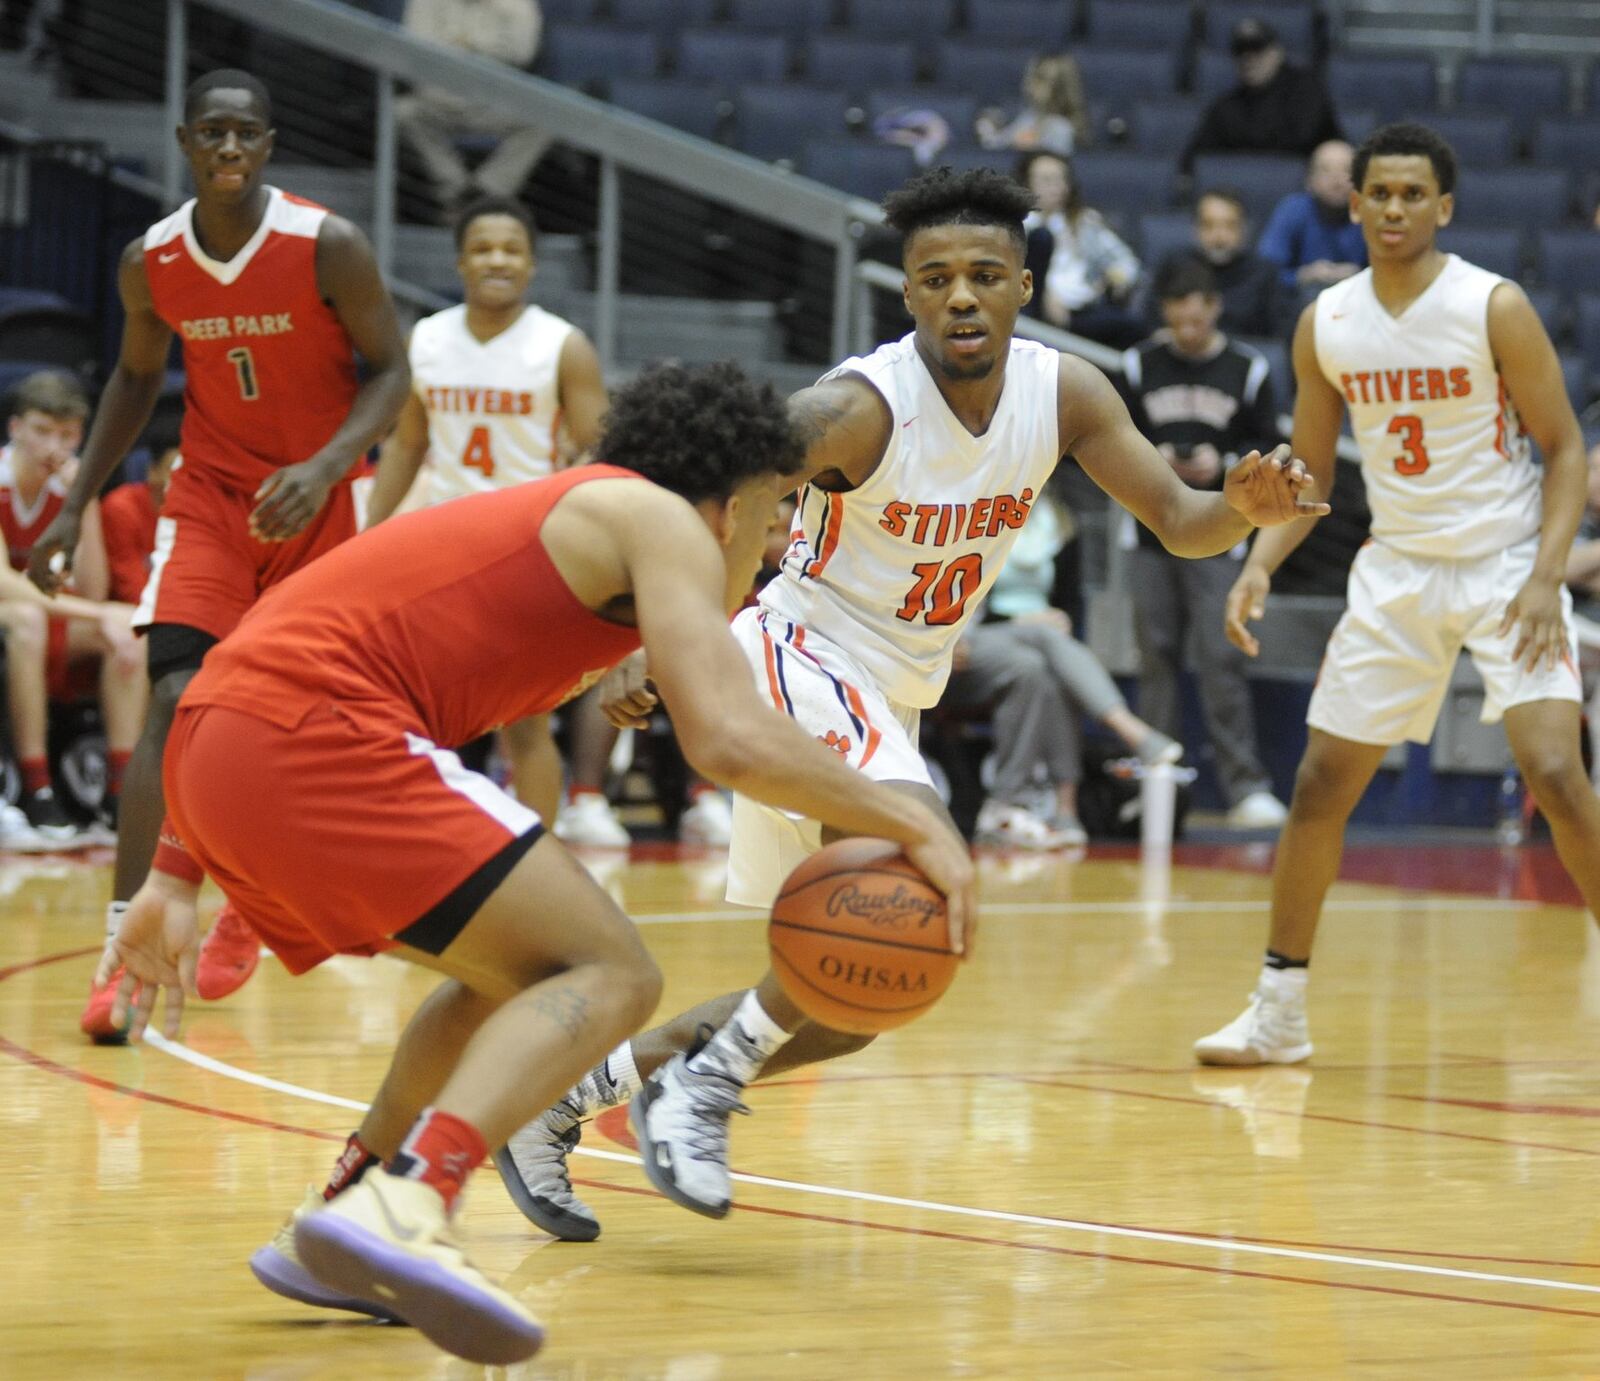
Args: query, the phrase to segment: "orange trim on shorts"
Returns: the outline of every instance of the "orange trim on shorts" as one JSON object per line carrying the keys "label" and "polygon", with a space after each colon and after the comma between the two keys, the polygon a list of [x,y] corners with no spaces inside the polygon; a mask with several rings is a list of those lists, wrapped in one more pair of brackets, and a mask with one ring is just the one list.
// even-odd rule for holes
{"label": "orange trim on shorts", "polygon": [[779,712],[787,714],[787,709],[778,680],[775,659],[776,655],[773,641],[763,627],[761,631],[764,647],[764,657],[770,695],[774,705]]}
{"label": "orange trim on shorts", "polygon": [[814,578],[822,573],[838,545],[843,513],[843,501],[841,495],[825,493],[824,531],[817,554],[809,564],[804,574],[808,577]]}
{"label": "orange trim on shorts", "polygon": [[1510,458],[1506,443],[1506,389],[1503,377],[1497,376],[1497,407],[1494,444],[1496,451],[1508,462]]}
{"label": "orange trim on shorts", "polygon": [[852,709],[866,727],[867,731],[866,748],[858,768],[864,769],[875,753],[881,741],[881,733],[871,722],[859,693],[854,686],[841,680],[839,684],[843,687]]}

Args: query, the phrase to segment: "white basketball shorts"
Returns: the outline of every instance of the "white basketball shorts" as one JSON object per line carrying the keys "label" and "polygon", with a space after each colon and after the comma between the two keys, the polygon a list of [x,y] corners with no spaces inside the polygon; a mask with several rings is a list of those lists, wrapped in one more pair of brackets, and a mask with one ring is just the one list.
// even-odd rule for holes
{"label": "white basketball shorts", "polygon": [[[929,773],[917,746],[921,710],[887,700],[855,659],[834,643],[758,605],[740,612],[731,628],[749,663],[761,693],[778,709],[872,780],[915,782],[933,788]],[[769,908],[789,873],[822,845],[821,824],[735,795],[726,900],[741,905]]]}
{"label": "white basketball shorts", "polygon": [[1481,722],[1494,723],[1515,705],[1545,700],[1582,701],[1569,592],[1561,590],[1568,650],[1553,668],[1546,660],[1533,672],[1512,659],[1519,631],[1497,632],[1508,605],[1531,573],[1538,545],[1534,539],[1484,557],[1458,561],[1409,556],[1373,541],[1359,551],[1350,573],[1347,608],[1331,636],[1308,712],[1309,726],[1355,742],[1388,746],[1406,739],[1425,744],[1431,737],[1459,652],[1468,650],[1486,686]]}

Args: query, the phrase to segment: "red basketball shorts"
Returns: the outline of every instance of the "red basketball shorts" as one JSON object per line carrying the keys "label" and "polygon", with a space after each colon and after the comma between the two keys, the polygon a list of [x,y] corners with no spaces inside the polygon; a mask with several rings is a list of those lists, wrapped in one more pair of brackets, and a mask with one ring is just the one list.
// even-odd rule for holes
{"label": "red basketball shorts", "polygon": [[99,659],[91,656],[73,660],[69,647],[69,619],[52,615],[47,622],[46,686],[48,699],[53,703],[68,704],[96,696],[99,684]]}
{"label": "red basketball shorts", "polygon": [[415,731],[415,723],[397,708],[325,702],[291,731],[226,706],[179,706],[163,762],[168,815],[188,849],[290,971],[299,974],[337,953],[370,955],[402,942],[440,954],[542,832],[537,815]]}
{"label": "red basketball shorts", "polygon": [[159,623],[194,627],[220,640],[229,633],[263,592],[356,533],[355,513],[349,483],[337,484],[312,522],[294,539],[273,543],[257,541],[249,532],[249,516],[257,504],[253,496],[226,487],[180,464],[171,477],[158,522],[150,575],[134,618],[137,630]]}

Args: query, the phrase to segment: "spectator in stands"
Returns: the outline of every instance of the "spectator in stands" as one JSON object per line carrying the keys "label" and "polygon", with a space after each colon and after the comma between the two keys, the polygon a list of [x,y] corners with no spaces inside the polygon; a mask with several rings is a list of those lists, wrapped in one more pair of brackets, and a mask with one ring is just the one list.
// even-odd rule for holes
{"label": "spectator in stands", "polygon": [[1027,66],[1022,83],[1023,109],[1015,118],[1005,123],[1003,112],[988,108],[978,115],[975,130],[984,149],[1047,152],[1066,158],[1087,144],[1090,138],[1089,114],[1081,72],[1075,59],[1066,54],[1037,56]]}
{"label": "spectator in stands", "polygon": [[1196,201],[1194,219],[1194,246],[1171,255],[1161,267],[1184,258],[1209,265],[1223,301],[1219,328],[1228,333],[1261,336],[1277,335],[1286,322],[1279,268],[1250,249],[1248,242],[1248,218],[1245,204],[1237,192],[1224,188],[1211,188],[1202,192]]}
{"label": "spectator in stands", "polygon": [[1196,156],[1208,153],[1258,153],[1310,155],[1319,144],[1343,137],[1333,105],[1321,78],[1309,69],[1288,63],[1275,29],[1260,19],[1246,19],[1233,28],[1231,46],[1239,83],[1209,104],[1181,156],[1180,169],[1191,174]]}
{"label": "spectator in stands", "polygon": [[1025,312],[1080,335],[1124,349],[1144,335],[1144,326],[1126,304],[1142,273],[1138,259],[1098,212],[1087,206],[1069,160],[1045,152],[1025,154],[1019,166],[1019,177],[1033,191],[1039,207],[1024,222],[1028,234],[1026,265],[1034,275],[1034,295]]}
{"label": "spectator in stands", "polygon": [[149,575],[156,542],[158,520],[170,474],[179,457],[176,418],[163,420],[146,431],[146,444],[151,458],[144,479],[122,484],[105,494],[101,501],[101,523],[109,569],[110,595],[114,601],[136,605],[140,600]]}
{"label": "spectator in stands", "polygon": [[[507,118],[491,105],[468,102],[442,89],[423,86],[396,101],[398,125],[425,167],[450,218],[468,202],[485,193],[515,198],[550,143],[547,135]],[[404,27],[416,37],[519,67],[528,67],[537,52],[542,29],[542,15],[536,0],[408,0],[404,14]],[[499,136],[500,142],[475,170],[470,171],[457,143],[461,138],[473,135]]]}
{"label": "spectator in stands", "polygon": [[[977,818],[977,840],[1026,849],[1053,849],[1084,843],[1088,838],[1077,816],[1077,787],[1082,772],[1081,718],[1102,722],[1146,763],[1178,761],[1182,746],[1133,714],[1111,677],[1094,653],[1073,635],[1069,615],[1049,603],[1057,555],[1070,535],[1070,517],[1046,496],[1037,502],[991,590],[980,618],[971,625],[958,646],[954,673],[941,703],[964,708],[995,702],[992,786]],[[1049,815],[1039,809],[1033,774],[1042,766],[1055,795]]]}
{"label": "spectator in stands", "polygon": [[1278,267],[1284,287],[1300,302],[1316,295],[1322,288],[1351,276],[1366,266],[1367,254],[1360,226],[1351,220],[1350,203],[1353,151],[1349,143],[1336,139],[1321,144],[1310,157],[1305,190],[1288,195],[1276,206],[1260,239],[1259,253]]}
{"label": "spectator in stands", "polygon": [[[1124,356],[1125,389],[1133,421],[1171,463],[1177,475],[1195,489],[1220,489],[1227,468],[1243,450],[1277,434],[1268,364],[1259,351],[1229,339],[1218,327],[1222,303],[1210,268],[1192,260],[1173,263],[1156,284],[1165,328]],[[1172,738],[1181,735],[1179,675],[1187,643],[1191,643],[1206,724],[1233,825],[1247,828],[1280,825],[1288,815],[1260,761],[1244,654],[1214,633],[1245,548],[1192,562],[1169,554],[1152,532],[1138,526],[1133,583],[1136,627],[1141,659],[1140,708],[1145,719]]]}
{"label": "spectator in stands", "polygon": [[143,643],[131,634],[132,606],[108,601],[109,579],[97,504],[86,507],[69,592],[46,597],[23,575],[34,545],[64,505],[89,409],[88,399],[75,377],[44,371],[27,377],[16,389],[8,424],[8,444],[0,450],[0,553],[0,630],[4,635],[12,739],[23,779],[25,815],[37,837],[60,848],[87,843],[54,794],[47,754],[48,704],[99,692],[108,746],[108,812],[112,820],[124,770],[143,723],[147,692]]}

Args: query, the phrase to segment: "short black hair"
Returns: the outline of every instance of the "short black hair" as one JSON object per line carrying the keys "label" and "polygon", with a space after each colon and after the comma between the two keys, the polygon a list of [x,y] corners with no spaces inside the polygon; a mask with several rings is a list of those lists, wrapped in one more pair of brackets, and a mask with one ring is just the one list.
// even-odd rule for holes
{"label": "short black hair", "polygon": [[533,216],[527,205],[515,198],[490,194],[476,198],[462,208],[454,220],[454,242],[458,251],[463,247],[468,229],[473,221],[483,216],[500,215],[511,217],[521,223],[527,233],[530,248],[536,243],[537,227]]}
{"label": "short black hair", "polygon": [[1385,156],[1422,156],[1429,159],[1441,194],[1452,194],[1456,185],[1458,164],[1454,151],[1442,135],[1427,125],[1410,122],[1398,122],[1380,126],[1362,143],[1355,153],[1352,166],[1352,184],[1357,190],[1361,188],[1371,158]]}
{"label": "short black hair", "polygon": [[1231,205],[1239,212],[1242,219],[1249,221],[1249,211],[1248,206],[1241,192],[1230,186],[1213,186],[1203,189],[1196,197],[1194,203],[1194,213],[1198,217],[1200,203],[1207,199],[1215,199],[1223,201]]}
{"label": "short black hair", "polygon": [[1181,299],[1197,293],[1207,297],[1219,296],[1219,291],[1215,274],[1209,264],[1189,254],[1180,254],[1164,262],[1158,271],[1154,291],[1158,302],[1165,302]]}
{"label": "short black hair", "polygon": [[802,464],[806,448],[782,398],[769,383],[756,384],[738,365],[728,361],[693,367],[665,363],[649,367],[613,396],[596,454],[601,461],[629,468],[693,503],[706,499],[725,500],[746,480],[767,474],[796,475]]}
{"label": "short black hair", "polygon": [[260,108],[263,121],[270,127],[272,120],[272,101],[265,85],[254,75],[241,69],[215,69],[195,79],[186,90],[183,109],[185,124],[192,120],[206,95],[215,89],[244,90],[250,94]]}
{"label": "short black hair", "polygon": [[1036,204],[1030,189],[1003,172],[986,168],[957,172],[944,165],[913,178],[884,199],[882,205],[887,222],[907,242],[917,230],[938,225],[993,225],[1007,230],[1020,248],[1027,244],[1023,221]]}

